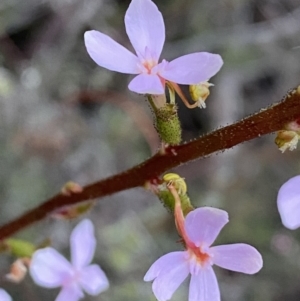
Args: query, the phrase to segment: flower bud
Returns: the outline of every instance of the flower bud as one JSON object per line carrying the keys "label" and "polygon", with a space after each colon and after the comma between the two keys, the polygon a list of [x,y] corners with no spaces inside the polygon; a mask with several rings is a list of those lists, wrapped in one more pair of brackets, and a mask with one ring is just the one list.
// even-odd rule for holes
{"label": "flower bud", "polygon": [[25,277],[27,273],[27,267],[28,267],[30,263],[30,259],[26,257],[24,258],[19,258],[12,264],[10,269],[10,273],[5,275],[6,279],[7,279],[12,282],[16,283],[20,283]]}
{"label": "flower bud", "polygon": [[27,241],[19,239],[11,238],[2,241],[0,247],[1,250],[4,250],[17,257],[30,257],[34,252],[36,248],[35,245]]}
{"label": "flower bud", "polygon": [[300,137],[300,120],[296,120],[285,125],[284,130],[277,131],[277,135],[275,139],[275,142],[279,149],[283,152],[284,152],[288,149],[291,151],[297,148],[298,141]]}
{"label": "flower bud", "polygon": [[167,183],[172,183],[176,189],[179,195],[183,195],[186,194],[187,190],[187,186],[185,180],[184,182],[184,178],[181,178],[178,174],[172,173],[168,173],[163,176],[163,181]]}
{"label": "flower bud", "polygon": [[205,101],[210,94],[210,92],[209,87],[214,85],[206,81],[205,82],[201,82],[198,84],[189,86],[189,90],[192,100],[197,103],[199,108],[206,108],[206,106]]}
{"label": "flower bud", "polygon": [[172,212],[174,212],[175,202],[174,198],[171,192],[169,191],[168,186],[172,184],[175,188],[177,192],[181,202],[181,205],[184,216],[188,214],[190,211],[194,210],[194,208],[191,204],[190,199],[187,193],[187,186],[184,180],[184,178],[182,178],[177,174],[173,173],[169,173],[163,176],[163,183],[159,185],[157,185],[156,193],[158,197],[166,208],[167,208]]}
{"label": "flower bud", "polygon": [[68,220],[71,219],[76,218],[88,212],[95,204],[95,202],[93,201],[88,201],[86,202],[74,205],[64,207],[54,211],[50,216],[56,219]]}
{"label": "flower bud", "polygon": [[80,193],[84,190],[83,189],[79,184],[72,181],[69,181],[63,186],[61,190],[61,194],[65,195],[66,196],[71,196],[73,194]]}
{"label": "flower bud", "polygon": [[292,131],[288,131],[282,130],[278,132],[277,131],[277,136],[275,140],[275,142],[278,147],[280,151],[284,152],[288,149],[291,151],[295,149],[296,149],[299,138],[299,136],[296,132]]}

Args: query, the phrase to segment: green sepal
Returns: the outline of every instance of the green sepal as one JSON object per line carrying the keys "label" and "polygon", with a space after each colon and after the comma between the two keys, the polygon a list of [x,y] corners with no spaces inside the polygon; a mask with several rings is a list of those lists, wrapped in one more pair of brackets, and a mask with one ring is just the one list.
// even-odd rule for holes
{"label": "green sepal", "polygon": [[[174,212],[174,208],[175,202],[173,195],[171,193],[167,188],[165,189],[162,187],[160,187],[158,194],[157,192],[158,197],[162,203],[169,211],[173,213]],[[191,211],[195,209],[192,205],[189,197],[187,193],[183,193],[185,194],[179,194],[179,196],[181,203],[182,211],[185,217],[190,211]],[[160,186],[164,186],[164,183],[163,185]]]}
{"label": "green sepal", "polygon": [[161,140],[167,144],[172,145],[178,145],[181,141],[181,127],[177,112],[177,106],[174,104],[165,104],[164,106],[154,111],[154,113],[156,117],[156,122],[155,127],[157,131],[160,136]]}

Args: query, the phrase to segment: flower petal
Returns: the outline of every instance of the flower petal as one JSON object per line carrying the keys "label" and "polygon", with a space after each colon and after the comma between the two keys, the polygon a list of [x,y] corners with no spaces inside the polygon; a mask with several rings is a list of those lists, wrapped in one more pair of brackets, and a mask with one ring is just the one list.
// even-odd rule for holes
{"label": "flower petal", "polygon": [[164,94],[164,86],[161,81],[159,77],[157,75],[145,74],[141,74],[137,76],[129,83],[128,88],[132,91],[141,94],[153,94],[157,95]]}
{"label": "flower petal", "polygon": [[[139,57],[147,60],[152,59],[157,63],[162,50],[165,39],[165,28],[163,19],[162,15],[155,4],[150,0],[132,0],[127,11],[125,15],[125,21],[126,31],[131,42]],[[151,57],[148,57],[150,53]],[[149,52],[147,55],[147,50]]]}
{"label": "flower petal", "polygon": [[161,270],[156,278],[153,283],[152,288],[154,294],[158,301],[165,301],[171,299],[173,294],[184,280],[185,280],[189,273],[189,267],[188,262],[185,256],[186,252],[182,252],[181,258],[178,262],[174,262],[174,264],[168,265],[165,262],[166,267],[165,271]]}
{"label": "flower petal", "polygon": [[173,252],[166,254],[155,261],[149,269],[144,277],[144,281],[151,281],[153,280],[161,274],[162,274],[168,271],[178,264],[186,259],[186,252],[180,251],[176,252]]}
{"label": "flower petal", "polygon": [[4,290],[0,288],[0,300],[3,301],[12,301],[12,299],[8,293]]}
{"label": "flower petal", "polygon": [[226,269],[233,271],[240,272],[248,274],[253,274],[258,272],[263,266],[263,262],[261,254],[253,247],[247,244],[234,244],[217,246],[209,248],[213,256],[213,260],[214,264]]}
{"label": "flower petal", "polygon": [[277,200],[277,204],[279,212],[283,225],[288,228],[292,230],[296,229],[296,228],[300,227],[300,175],[292,178],[282,185],[278,193]]}
{"label": "flower petal", "polygon": [[220,301],[220,293],[217,280],[214,272],[211,266],[207,266],[206,268],[202,269],[200,269],[198,273],[196,275],[192,275],[191,278],[189,289],[189,301]]}
{"label": "flower petal", "polygon": [[31,262],[30,267],[30,273],[35,283],[41,286],[49,288],[53,288],[61,286],[64,282],[72,276],[72,267],[70,263],[59,253],[55,249],[48,247],[49,248],[40,249],[34,252]]}
{"label": "flower petal", "polygon": [[121,45],[106,35],[94,30],[85,32],[84,37],[86,47],[87,51],[92,59],[100,66],[110,70],[128,74],[138,74],[139,72],[138,63],[139,65],[139,60],[136,56]]}
{"label": "flower petal", "polygon": [[196,84],[209,79],[217,73],[220,69],[223,64],[223,61],[220,55],[204,52],[198,52],[182,56],[170,62],[165,67],[160,73],[162,77],[170,81],[180,84],[188,84],[186,85]]}
{"label": "flower petal", "polygon": [[91,261],[94,255],[95,250],[96,246],[96,240],[94,234],[94,227],[91,221],[87,219],[85,219],[78,224],[73,230],[70,238],[71,252],[71,261],[74,267],[80,270],[82,268],[88,265]]}
{"label": "flower petal", "polygon": [[84,297],[84,295],[82,291],[78,285],[74,283],[71,285],[63,287],[59,294],[56,298],[55,301],[77,301]]}
{"label": "flower petal", "polygon": [[215,208],[209,207],[203,207],[192,211],[186,216],[185,223],[185,227],[188,237],[198,246],[210,246],[214,241],[218,235],[220,231],[228,221],[228,215],[226,211]]}
{"label": "flower petal", "polygon": [[79,282],[82,287],[88,294],[93,295],[97,295],[106,290],[109,288],[109,283],[107,278],[105,274],[99,266],[95,264],[89,266],[84,268],[84,269],[81,273],[81,278],[80,276]]}

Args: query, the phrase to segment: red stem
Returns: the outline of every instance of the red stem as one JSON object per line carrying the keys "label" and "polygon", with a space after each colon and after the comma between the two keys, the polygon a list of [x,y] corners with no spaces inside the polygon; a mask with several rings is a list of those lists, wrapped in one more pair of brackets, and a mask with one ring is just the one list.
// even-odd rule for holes
{"label": "red stem", "polygon": [[285,124],[300,118],[300,86],[290,91],[282,101],[267,108],[234,124],[221,128],[188,143],[176,146],[167,147],[164,154],[157,153],[152,157],[139,165],[121,173],[84,187],[82,192],[69,196],[58,194],[37,207],[29,211],[18,218],[0,227],[0,240],[5,238],[30,225],[44,218],[52,212],[67,205],[76,204],[80,202],[105,196],[124,190],[145,185],[146,182],[177,166],[195,159],[207,156],[215,152],[227,149],[246,141],[283,129]]}

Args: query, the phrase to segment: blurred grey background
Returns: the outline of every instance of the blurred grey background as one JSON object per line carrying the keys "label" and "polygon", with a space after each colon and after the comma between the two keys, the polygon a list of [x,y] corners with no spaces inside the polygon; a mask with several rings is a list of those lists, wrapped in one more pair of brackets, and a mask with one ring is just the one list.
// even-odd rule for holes
{"label": "blurred grey background", "polygon": [[[124,170],[146,159],[158,149],[159,141],[153,128],[151,112],[143,97],[130,92],[126,87],[132,76],[114,73],[99,67],[88,56],[83,41],[83,35],[86,30],[95,29],[107,34],[128,48],[132,49],[125,32],[123,17],[130,0],[0,0],[0,189],[0,223],[4,224],[57,193],[67,181],[72,180],[84,185]],[[168,60],[193,51],[207,51],[221,54],[225,62],[224,67],[211,81],[215,84],[205,110],[188,110],[179,102],[179,112],[186,141],[216,128],[233,122],[281,99],[287,90],[300,84],[300,0],[156,0],[156,4],[164,15],[166,27],[166,42],[162,56]],[[226,152],[193,162],[174,170],[186,179],[191,199],[196,206],[211,205],[229,211],[230,220],[215,244],[241,242],[253,244],[264,256],[264,269],[254,277],[216,269],[223,301],[298,301],[300,297],[300,230],[292,231],[283,228],[276,207],[276,197],[279,187],[289,178],[300,173],[299,151],[280,153],[273,142],[275,134],[245,143]],[[101,199],[93,211],[86,215],[96,226],[98,246],[94,261],[100,264],[111,281],[111,289],[97,297],[87,297],[86,300],[119,301],[155,300],[149,283],[144,283],[142,279],[149,266],[159,257],[168,252],[181,249],[172,219],[153,194],[141,189],[135,189]],[[69,234],[78,221],[57,221],[49,218],[17,234],[16,237],[27,239],[37,244],[49,237],[54,247],[69,257]],[[0,258],[0,287],[5,288],[17,301],[54,300],[58,290],[48,290],[34,286],[29,276],[19,285],[8,283],[4,278],[14,258],[4,253]],[[188,280],[175,294],[172,300],[187,300]]]}

